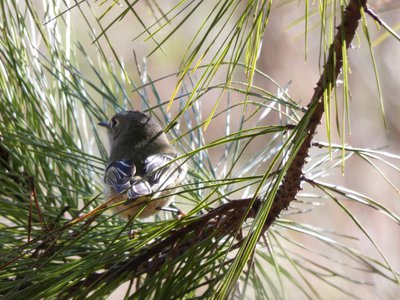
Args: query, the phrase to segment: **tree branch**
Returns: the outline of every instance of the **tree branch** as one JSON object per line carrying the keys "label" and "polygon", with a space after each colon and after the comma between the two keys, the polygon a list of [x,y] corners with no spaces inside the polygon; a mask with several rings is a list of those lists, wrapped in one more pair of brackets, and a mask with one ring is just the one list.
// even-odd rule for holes
{"label": "tree branch", "polygon": [[[309,109],[313,109],[312,115],[306,128],[307,132],[307,136],[297,153],[295,158],[290,166],[284,179],[278,191],[264,227],[264,232],[271,226],[274,220],[278,217],[282,210],[287,208],[291,202],[295,199],[296,195],[301,188],[302,176],[302,170],[306,162],[308,151],[311,146],[311,141],[316,132],[316,128],[320,124],[322,116],[324,112],[324,103],[321,99],[324,93],[330,87],[335,86],[343,65],[343,54],[342,50],[343,44],[348,49],[352,41],[361,18],[361,9],[365,9],[366,5],[366,0],[350,0],[349,4],[344,10],[342,22],[337,28],[338,29],[333,42],[330,47],[328,58],[324,66],[324,70],[318,82],[308,107]],[[297,132],[297,138],[301,138],[304,132]]]}
{"label": "tree branch", "polygon": [[[131,278],[137,277],[143,274],[151,274],[155,272],[169,259],[178,257],[190,247],[206,239],[212,234],[220,237],[235,234],[241,227],[243,220],[255,216],[261,203],[259,199],[254,200],[250,198],[235,201],[225,204],[196,219],[188,225],[182,227],[175,230],[166,238],[155,242],[147,247],[142,253],[123,262],[115,264],[102,273],[95,273],[87,276],[85,280],[79,282],[68,289],[67,294],[72,295],[83,287],[93,286],[98,282],[106,282],[118,273],[129,272]],[[342,46],[348,48],[354,36],[361,17],[360,9],[366,9],[366,0],[350,0],[344,11],[341,25],[339,26],[334,40],[329,50],[329,56],[324,66],[324,70],[318,82],[313,95],[308,106],[311,116],[304,130],[298,130],[295,137],[295,141],[300,140],[306,133],[306,137],[298,150],[293,161],[289,167],[275,198],[263,229],[265,233],[286,207],[294,200],[301,187],[303,176],[302,170],[306,162],[312,139],[324,113],[324,103],[321,98],[327,90],[335,85],[343,64],[343,57]],[[249,205],[253,205],[251,208],[247,214]]]}

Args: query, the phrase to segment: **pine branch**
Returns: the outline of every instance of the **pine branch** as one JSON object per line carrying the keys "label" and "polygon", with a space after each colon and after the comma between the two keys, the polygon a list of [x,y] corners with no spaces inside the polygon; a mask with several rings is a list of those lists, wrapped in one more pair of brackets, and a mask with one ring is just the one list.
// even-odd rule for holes
{"label": "pine branch", "polygon": [[[128,273],[130,278],[138,277],[143,274],[153,274],[169,259],[178,257],[190,247],[199,243],[209,237],[212,232],[218,237],[233,235],[241,228],[242,221],[248,218],[253,218],[256,214],[261,203],[259,199],[249,198],[230,202],[212,210],[206,214],[193,220],[189,225],[183,225],[172,231],[170,235],[164,239],[156,241],[150,245],[140,254],[130,258],[125,262],[112,265],[102,273],[94,273],[67,289],[66,293],[69,297],[82,288],[93,287],[98,283],[103,283],[122,272]],[[276,195],[263,229],[264,234],[287,206],[294,200],[301,187],[303,176],[302,170],[306,162],[313,137],[324,113],[324,104],[322,97],[329,88],[334,86],[343,66],[343,46],[348,49],[352,41],[361,18],[361,9],[366,9],[366,0],[350,0],[348,5],[344,10],[342,22],[337,28],[337,32],[329,51],[329,56],[324,66],[324,70],[318,82],[308,107],[311,116],[305,129],[297,131],[294,142],[304,139],[293,160]],[[242,244],[240,239],[236,246]],[[251,206],[248,214],[248,206]]]}
{"label": "pine branch", "polygon": [[[361,10],[366,8],[366,0],[351,0],[344,11],[342,22],[337,28],[337,32],[329,50],[329,56],[324,66],[324,70],[318,82],[308,107],[310,109],[314,109],[306,129],[307,135],[288,170],[283,182],[278,191],[264,227],[264,232],[268,229],[283,210],[289,206],[290,202],[294,200],[298,191],[301,190],[302,176],[302,170],[306,162],[312,139],[316,132],[316,128],[320,124],[322,116],[324,112],[324,104],[322,97],[329,88],[335,86],[343,65],[343,54],[342,50],[343,44],[348,49],[352,41],[361,18]],[[300,130],[297,135],[297,140],[305,133]]]}
{"label": "pine branch", "polygon": [[109,266],[108,270],[102,273],[94,273],[90,275],[84,280],[74,285],[67,290],[68,298],[83,287],[93,286],[97,283],[103,283],[115,276],[115,274],[128,273],[133,277],[138,277],[143,274],[152,274],[158,271],[161,266],[168,260],[174,259],[182,254],[189,248],[203,241],[212,235],[216,239],[226,236],[233,235],[239,230],[242,224],[242,220],[246,218],[252,218],[256,215],[260,203],[259,199],[256,199],[250,212],[246,212],[253,198],[235,200],[220,206],[197,218],[188,225],[173,230],[167,238],[150,245],[139,254],[126,261]]}

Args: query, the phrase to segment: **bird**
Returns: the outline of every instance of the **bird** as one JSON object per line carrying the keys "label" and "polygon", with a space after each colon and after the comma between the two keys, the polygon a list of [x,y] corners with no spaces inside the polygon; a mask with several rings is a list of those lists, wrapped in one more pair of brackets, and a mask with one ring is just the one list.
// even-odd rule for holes
{"label": "bird", "polygon": [[[141,219],[149,217],[164,209],[167,210],[173,199],[174,188],[181,184],[187,173],[186,165],[177,160],[178,152],[170,143],[161,126],[146,113],[135,110],[128,110],[116,114],[108,121],[103,121],[97,124],[106,128],[110,146],[108,163],[105,168],[104,179],[104,198],[109,201],[108,205],[117,213],[125,219],[137,218]],[[123,201],[124,204],[112,205]]]}

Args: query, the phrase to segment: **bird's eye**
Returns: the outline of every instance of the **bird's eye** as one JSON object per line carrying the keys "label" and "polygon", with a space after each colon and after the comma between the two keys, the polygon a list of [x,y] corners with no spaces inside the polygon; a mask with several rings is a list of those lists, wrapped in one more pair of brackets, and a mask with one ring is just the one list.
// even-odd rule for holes
{"label": "bird's eye", "polygon": [[111,122],[111,128],[113,128],[118,125],[118,121],[116,119],[112,119]]}

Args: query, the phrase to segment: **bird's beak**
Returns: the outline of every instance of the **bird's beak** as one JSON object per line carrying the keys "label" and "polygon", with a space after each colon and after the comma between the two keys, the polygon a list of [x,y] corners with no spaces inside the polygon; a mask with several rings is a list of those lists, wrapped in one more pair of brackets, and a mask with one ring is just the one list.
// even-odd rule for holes
{"label": "bird's beak", "polygon": [[107,121],[102,121],[98,123],[98,125],[108,128],[109,128],[109,122]]}

